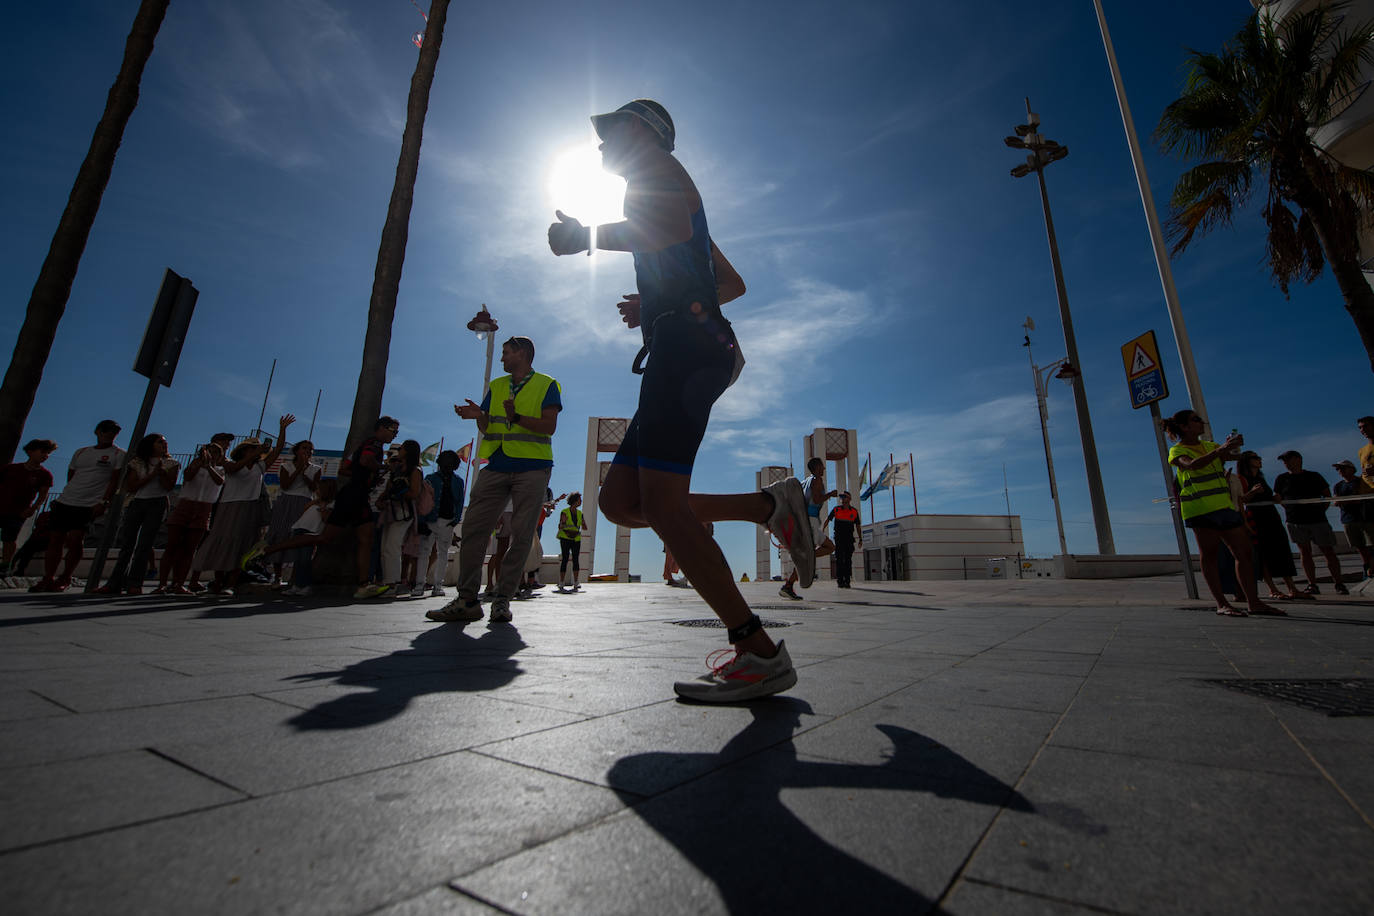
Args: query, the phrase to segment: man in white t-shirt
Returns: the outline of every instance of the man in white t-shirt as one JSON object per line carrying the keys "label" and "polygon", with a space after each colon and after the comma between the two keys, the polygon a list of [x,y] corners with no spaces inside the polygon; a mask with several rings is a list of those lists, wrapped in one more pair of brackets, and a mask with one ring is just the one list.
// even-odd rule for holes
{"label": "man in white t-shirt", "polygon": [[[72,574],[82,558],[84,538],[93,519],[104,513],[117,489],[121,470],[125,460],[125,451],[112,444],[121,427],[113,420],[105,419],[95,427],[96,444],[78,449],[71,458],[65,487],[49,508],[49,540],[44,557],[44,578],[30,588],[30,592],[61,592],[69,587]],[[65,544],[65,564],[61,577],[56,575]]]}

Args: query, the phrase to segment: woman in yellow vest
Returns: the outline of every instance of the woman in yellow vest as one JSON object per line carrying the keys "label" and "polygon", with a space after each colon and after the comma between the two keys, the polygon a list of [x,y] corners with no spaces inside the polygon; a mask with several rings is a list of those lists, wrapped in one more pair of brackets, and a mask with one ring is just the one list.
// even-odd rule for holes
{"label": "woman in yellow vest", "polygon": [[579,591],[580,563],[579,559],[581,531],[587,530],[585,519],[580,507],[582,500],[581,494],[576,491],[568,495],[568,506],[560,512],[557,535],[560,546],[560,573],[557,591],[561,593],[570,590],[565,588],[567,581],[567,570],[570,557],[573,571],[570,591]]}
{"label": "woman in yellow vest", "polygon": [[1238,457],[1243,438],[1234,432],[1221,444],[1201,439],[1205,421],[1194,411],[1187,408],[1162,421],[1163,430],[1177,442],[1169,451],[1169,462],[1176,470],[1179,504],[1184,524],[1192,529],[1198,544],[1203,576],[1216,603],[1216,613],[1225,616],[1247,616],[1247,612],[1231,606],[1222,589],[1217,562],[1219,544],[1224,542],[1235,558],[1238,583],[1251,614],[1284,615],[1282,611],[1259,601],[1252,560],[1253,548],[1243,516],[1233,504],[1224,463]]}

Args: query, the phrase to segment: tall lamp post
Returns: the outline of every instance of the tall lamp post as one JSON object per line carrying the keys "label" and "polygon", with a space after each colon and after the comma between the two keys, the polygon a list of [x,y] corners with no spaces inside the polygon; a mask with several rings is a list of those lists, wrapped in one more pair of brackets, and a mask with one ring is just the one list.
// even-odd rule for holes
{"label": "tall lamp post", "polygon": [[[467,327],[475,333],[479,341],[485,340],[485,364],[483,382],[482,397],[485,398],[489,390],[493,358],[495,333],[500,327],[483,304],[474,318],[467,323]],[[479,427],[472,455],[469,456],[469,467],[474,466],[481,449],[482,433]]]}
{"label": "tall lamp post", "polygon": [[1023,327],[1026,331],[1023,345],[1027,348],[1030,360],[1047,465],[1051,497],[1054,507],[1061,555],[1068,554],[1050,442],[1047,429],[1048,417],[1046,380],[1050,372],[1056,370],[1055,377],[1067,380],[1075,378],[1078,373],[1065,357],[1042,368],[1034,364],[1029,332],[1035,328],[1032,319],[1028,317]]}
{"label": "tall lamp post", "polygon": [[[1044,214],[1068,363],[1076,369],[1082,366],[1077,349],[1044,175],[1044,168],[1052,162],[1065,158],[1068,154],[1067,148],[1054,141],[1043,138],[1038,131],[1039,119],[1026,99],[1027,123],[1014,128],[1015,136],[1007,136],[1004,141],[1008,147],[1030,150],[1026,162],[1012,169],[1010,174],[1018,179],[1034,172],[1038,179]],[[1075,372],[1071,379],[1099,552],[1104,555],[1115,554],[1114,544],[1092,427],[1081,372]]]}

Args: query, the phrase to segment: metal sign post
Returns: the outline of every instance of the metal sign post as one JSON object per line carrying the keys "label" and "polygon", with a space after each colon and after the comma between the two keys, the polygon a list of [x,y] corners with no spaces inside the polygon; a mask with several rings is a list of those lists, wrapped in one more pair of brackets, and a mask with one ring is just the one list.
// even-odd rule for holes
{"label": "metal sign post", "polygon": [[[1178,499],[1172,498],[1169,505],[1188,595],[1190,599],[1198,599],[1199,595]],[[1171,496],[1175,495],[1174,475],[1168,462],[1168,453],[1162,426],[1161,415],[1157,401],[1151,401],[1149,405],[1154,434],[1159,453],[1167,491]]]}
{"label": "metal sign post", "polygon": [[1122,346],[1121,351],[1133,409],[1149,405],[1153,432],[1159,455],[1167,493],[1170,497],[1170,510],[1189,599],[1197,599],[1199,595],[1176,491],[1173,473],[1168,461],[1168,451],[1165,441],[1158,402],[1168,396],[1168,387],[1165,379],[1154,332],[1148,331]]}
{"label": "metal sign post", "polygon": [[120,469],[120,483],[107,511],[103,533],[89,570],[85,592],[92,593],[98,589],[106,558],[116,535],[126,493],[127,464],[145,433],[159,385],[170,387],[199,293],[190,281],[167,268],[134,367],[135,372],[148,377],[149,381],[130,439],[124,467]]}

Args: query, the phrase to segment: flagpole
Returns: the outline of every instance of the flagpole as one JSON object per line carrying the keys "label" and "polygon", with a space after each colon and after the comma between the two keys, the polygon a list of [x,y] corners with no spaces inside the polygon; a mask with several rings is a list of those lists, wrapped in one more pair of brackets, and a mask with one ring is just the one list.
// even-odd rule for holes
{"label": "flagpole", "polygon": [[[870,525],[875,524],[874,502],[871,495],[869,500],[870,516]],[[871,479],[873,473],[871,465],[871,451],[867,455],[866,467],[867,466],[870,479],[868,482],[871,487],[873,480]]]}
{"label": "flagpole", "polygon": [[[895,485],[890,485],[889,489],[892,497],[893,513],[893,519],[896,519]],[[895,462],[895,458],[891,452],[889,458],[889,468],[891,468]]]}
{"label": "flagpole", "polygon": [[909,453],[908,467],[911,480],[911,484],[913,499],[913,514],[919,514],[917,503],[914,469],[914,460],[911,453]]}

